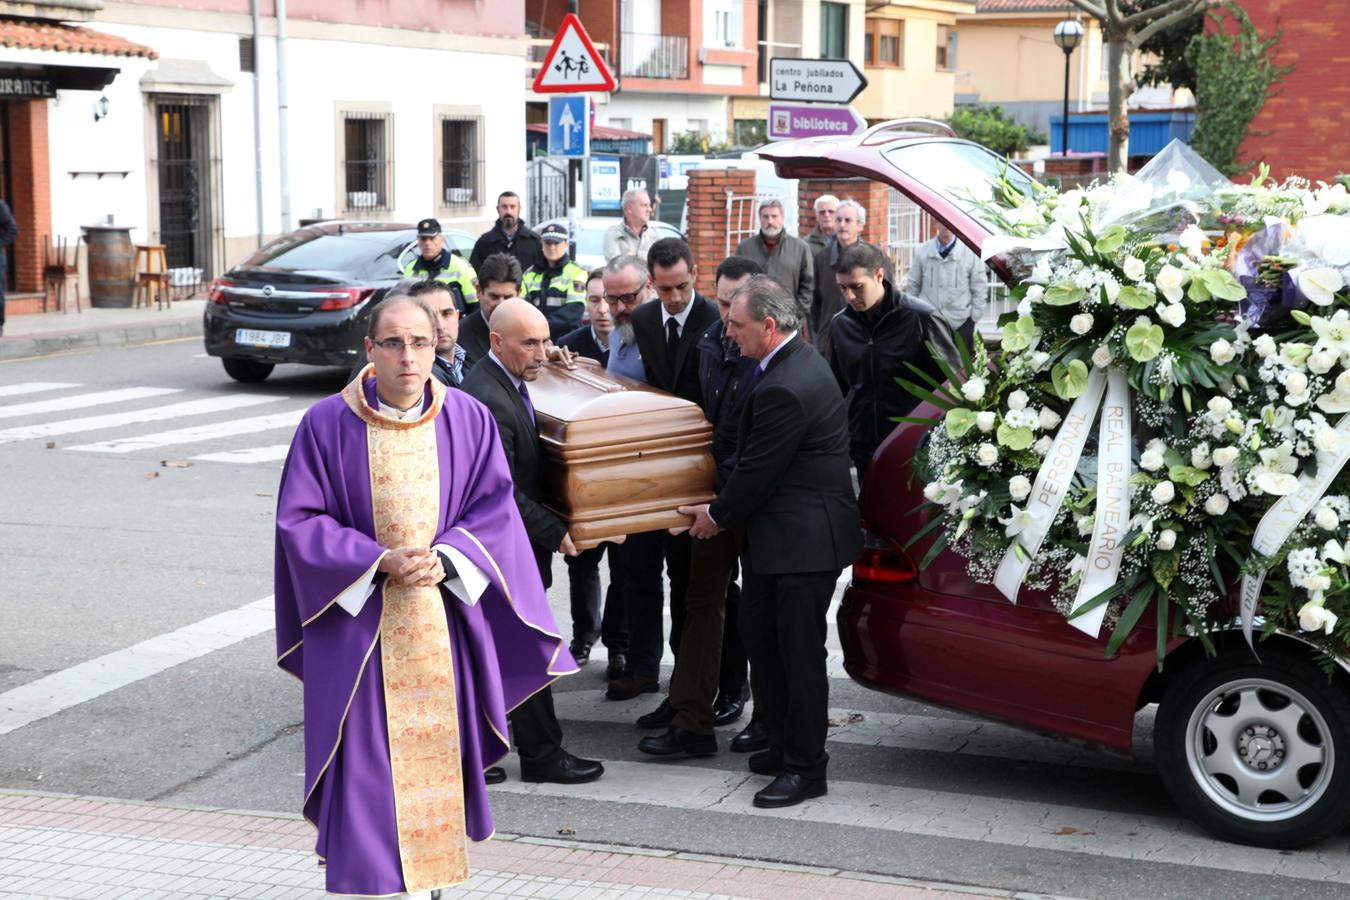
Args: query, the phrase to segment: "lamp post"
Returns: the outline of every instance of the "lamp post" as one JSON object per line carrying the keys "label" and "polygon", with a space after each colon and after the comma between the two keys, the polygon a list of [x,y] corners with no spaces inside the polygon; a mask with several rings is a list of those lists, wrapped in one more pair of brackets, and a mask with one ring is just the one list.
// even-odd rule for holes
{"label": "lamp post", "polygon": [[1081,41],[1084,35],[1084,28],[1077,20],[1067,19],[1056,24],[1054,31],[1054,41],[1064,52],[1065,65],[1063,111],[1061,126],[1061,154],[1067,157],[1069,148],[1068,141],[1069,94],[1070,82],[1070,58],[1073,51]]}

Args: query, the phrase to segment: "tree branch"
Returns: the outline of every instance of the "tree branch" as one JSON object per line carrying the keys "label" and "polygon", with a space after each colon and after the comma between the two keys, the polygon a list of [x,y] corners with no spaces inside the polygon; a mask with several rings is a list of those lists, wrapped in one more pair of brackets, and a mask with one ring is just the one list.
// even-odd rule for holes
{"label": "tree branch", "polygon": [[1224,0],[1195,0],[1194,4],[1163,16],[1137,31],[1134,38],[1136,47],[1141,46],[1159,32],[1188,18],[1192,15],[1197,14],[1220,5]]}
{"label": "tree branch", "polygon": [[1108,17],[1107,9],[1100,3],[1096,3],[1091,0],[1071,0],[1072,4],[1102,22],[1106,22]]}
{"label": "tree branch", "polygon": [[1177,10],[1203,6],[1207,4],[1207,0],[1167,0],[1167,2],[1142,9],[1125,18],[1122,23],[1124,27],[1132,29],[1142,26],[1153,20],[1169,14]]}

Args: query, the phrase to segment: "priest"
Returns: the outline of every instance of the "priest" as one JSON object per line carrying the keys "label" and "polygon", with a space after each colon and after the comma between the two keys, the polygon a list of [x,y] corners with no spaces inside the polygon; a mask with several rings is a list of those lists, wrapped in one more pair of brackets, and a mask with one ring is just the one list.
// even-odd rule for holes
{"label": "priest", "polygon": [[369,896],[434,891],[468,879],[467,840],[487,840],[494,829],[482,772],[507,754],[507,713],[560,676],[577,670],[550,611],[516,504],[496,425],[483,405],[431,378],[437,331],[434,311],[421,298],[397,297],[382,302],[371,317],[365,347],[372,365],[340,393],[322,400],[306,413],[293,439],[279,489],[275,567],[277,664],[304,682],[305,817],[318,828],[316,852],[324,863],[329,892]]}

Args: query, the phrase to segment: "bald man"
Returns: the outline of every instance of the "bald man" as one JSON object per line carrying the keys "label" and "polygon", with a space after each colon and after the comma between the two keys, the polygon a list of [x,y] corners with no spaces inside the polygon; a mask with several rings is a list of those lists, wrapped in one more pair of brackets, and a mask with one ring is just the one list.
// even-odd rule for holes
{"label": "bald man", "polygon": [[[544,364],[552,357],[570,366],[571,357],[550,345],[548,320],[527,301],[515,298],[504,301],[491,313],[488,356],[472,369],[462,385],[464,391],[486,405],[497,423],[504,452],[514,484],[514,496],[534,552],[540,576],[545,588],[551,585],[551,559],[554,551],[573,556],[577,551],[563,521],[542,505],[542,453],[528,384],[536,380]],[[551,691],[543,690],[514,710],[511,721],[524,780],[575,784],[594,780],[604,774],[601,762],[577,758],[562,748],[562,732],[556,718]]]}

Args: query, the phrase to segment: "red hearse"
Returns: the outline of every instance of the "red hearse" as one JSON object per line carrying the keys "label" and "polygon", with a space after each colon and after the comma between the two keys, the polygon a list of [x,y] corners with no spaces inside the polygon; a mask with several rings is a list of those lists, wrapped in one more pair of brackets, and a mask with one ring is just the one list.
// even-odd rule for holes
{"label": "red hearse", "polygon": [[[1154,732],[1156,766],[1172,797],[1184,813],[1223,839],[1278,848],[1300,847],[1335,833],[1350,821],[1350,666],[1336,665],[1330,678],[1315,662],[1316,651],[1295,634],[1277,634],[1259,644],[1256,659],[1237,631],[1216,636],[1217,656],[1207,656],[1197,640],[1173,639],[1162,671],[1156,669],[1155,634],[1141,626],[1112,659],[1104,655],[1106,635],[1094,640],[1071,627],[1043,593],[1025,592],[1013,606],[993,586],[972,582],[962,559],[946,549],[922,572],[916,566],[933,538],[904,547],[927,519],[910,512],[923,503],[923,480],[910,474],[910,463],[928,435],[926,427],[902,423],[879,448],[862,489],[861,506],[867,542],[837,616],[847,672],[862,685],[1129,752],[1136,711],[1158,703]],[[982,191],[1006,166],[1009,179],[1030,182],[1029,177],[984,147],[957,139],[937,123],[910,120],[886,123],[851,138],[820,138],[769,145],[760,151],[784,177],[861,177],[892,185],[944,223],[977,253],[995,228],[981,219],[969,193]],[[998,257],[990,263],[1006,278],[1007,269]],[[933,407],[920,407],[915,416],[937,415]]]}

